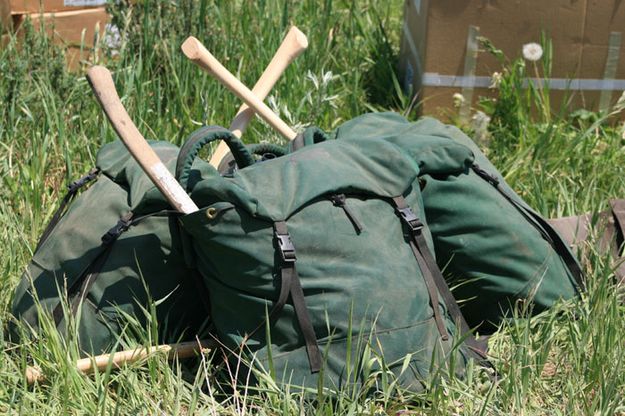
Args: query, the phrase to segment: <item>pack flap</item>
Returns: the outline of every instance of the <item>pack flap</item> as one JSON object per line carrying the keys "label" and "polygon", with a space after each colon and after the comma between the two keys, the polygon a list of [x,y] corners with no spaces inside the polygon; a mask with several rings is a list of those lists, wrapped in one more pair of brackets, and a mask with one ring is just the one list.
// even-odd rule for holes
{"label": "pack flap", "polygon": [[[403,194],[420,174],[457,174],[466,172],[473,162],[474,156],[470,148],[443,135],[428,134],[396,113],[373,113],[358,117],[340,126],[334,134],[337,140],[331,140],[331,136],[324,136],[326,140],[311,146],[306,146],[286,156],[256,164],[236,172],[232,178],[222,178],[213,170],[197,161],[189,175],[199,179],[191,181],[191,196],[200,207],[222,201],[227,201],[247,210],[252,215],[264,217],[273,220],[284,220],[303,205],[320,196],[333,193],[366,193],[386,197],[393,197]],[[319,128],[311,127],[307,131],[318,135]]]}
{"label": "pack flap", "polygon": [[388,112],[384,113],[372,113],[359,116],[341,125],[335,133],[338,140],[365,139],[373,139],[384,140],[397,146],[409,154],[419,166],[420,174],[458,174],[466,171],[474,161],[474,151],[464,143],[454,140],[445,129],[445,125],[433,119],[424,119],[416,123],[411,123],[397,113]]}
{"label": "pack flap", "polygon": [[[128,203],[132,210],[137,214],[171,208],[169,204],[125,147],[121,141],[117,140],[102,147],[96,156],[96,165],[101,169],[102,173],[106,175],[123,187],[129,190]],[[178,147],[168,142],[160,141],[147,141],[151,146],[169,171],[173,173],[178,153]]]}
{"label": "pack flap", "polygon": [[419,169],[413,160],[393,144],[380,140],[336,141],[332,140],[302,149],[286,156],[255,164],[237,172],[231,178],[219,176],[214,169],[203,168],[203,164],[196,162],[190,176],[200,175],[203,179],[192,184],[191,198],[201,207],[220,201],[230,202],[248,211],[251,215],[265,218],[272,221],[285,219],[302,206],[316,198],[334,193],[360,193],[373,194],[384,197],[391,197],[403,194],[409,188],[419,174]]}

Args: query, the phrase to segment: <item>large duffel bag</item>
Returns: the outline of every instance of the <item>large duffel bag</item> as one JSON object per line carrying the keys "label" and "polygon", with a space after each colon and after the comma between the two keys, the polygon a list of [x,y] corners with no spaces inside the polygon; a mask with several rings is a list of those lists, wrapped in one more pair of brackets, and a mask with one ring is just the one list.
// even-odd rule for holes
{"label": "large duffel bag", "polygon": [[[182,227],[190,236],[199,269],[208,288],[215,335],[225,347],[226,355],[269,370],[279,382],[300,386],[337,388],[353,383],[362,383],[368,376],[394,373],[403,385],[419,391],[434,374],[461,373],[470,358],[482,359],[477,346],[433,258],[431,237],[424,217],[418,176],[438,171],[464,173],[472,160],[471,150],[450,140],[424,136],[420,142],[424,151],[410,154],[383,139],[329,141],[239,169],[225,177],[195,157],[202,146],[220,138],[232,144],[237,139],[224,129],[210,126],[195,133],[181,149],[176,176],[201,210],[181,218]],[[247,160],[239,154],[236,160]]]}
{"label": "large duffel bag", "polygon": [[[69,186],[69,191],[42,237],[15,293],[12,311],[16,319],[24,325],[11,325],[14,338],[27,332],[40,330],[42,313],[64,334],[68,313],[79,319],[76,329],[81,351],[86,354],[97,354],[110,351],[121,341],[120,335],[131,321],[145,328],[150,314],[154,310],[161,340],[176,340],[194,336],[208,316],[204,305],[205,299],[194,280],[195,273],[187,268],[182,254],[177,216],[121,143],[117,141],[104,146],[97,155],[96,169]],[[178,147],[164,142],[151,142],[152,147],[168,167],[172,168],[178,154]],[[88,184],[88,189],[76,196],[80,188]],[[60,301],[67,298],[69,310]]]}

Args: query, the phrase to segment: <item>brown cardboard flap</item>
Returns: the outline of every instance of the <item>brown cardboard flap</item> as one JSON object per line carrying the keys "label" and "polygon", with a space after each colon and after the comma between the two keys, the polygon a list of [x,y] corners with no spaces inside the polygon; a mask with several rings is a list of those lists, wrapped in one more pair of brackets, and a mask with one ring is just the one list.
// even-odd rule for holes
{"label": "brown cardboard flap", "polygon": [[39,29],[43,18],[43,27],[46,33],[53,39],[54,43],[70,47],[79,47],[83,39],[83,30],[84,32],[84,45],[89,46],[93,46],[96,29],[99,29],[100,36],[104,35],[106,23],[111,19],[104,8],[95,8],[76,11],[39,14],[21,16],[16,26],[19,36],[19,28],[26,18],[30,18],[35,29]]}
{"label": "brown cardboard flap", "polygon": [[81,9],[106,6],[107,0],[0,0],[5,2],[6,6],[11,14],[28,14],[45,12],[64,11],[69,11]]}

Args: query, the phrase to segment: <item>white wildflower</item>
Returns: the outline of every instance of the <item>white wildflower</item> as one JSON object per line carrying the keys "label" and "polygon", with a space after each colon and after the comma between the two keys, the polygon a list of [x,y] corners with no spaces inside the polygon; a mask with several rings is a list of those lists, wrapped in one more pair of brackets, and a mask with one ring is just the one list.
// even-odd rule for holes
{"label": "white wildflower", "polygon": [[543,54],[543,50],[541,46],[537,43],[532,42],[527,44],[523,45],[523,51],[522,49],[523,57],[527,60],[532,61],[536,61],[540,60]]}
{"label": "white wildflower", "polygon": [[499,88],[500,85],[502,81],[503,76],[502,75],[500,72],[494,72],[491,77],[491,83],[489,87],[489,88],[494,89]]}
{"label": "white wildflower", "polygon": [[117,26],[113,24],[107,23],[105,26],[104,39],[104,43],[110,48],[114,49],[120,47],[122,40],[120,31]]}
{"label": "white wildflower", "polygon": [[466,100],[464,96],[460,93],[454,93],[453,96],[453,103],[454,107],[458,108],[462,106],[464,104]]}

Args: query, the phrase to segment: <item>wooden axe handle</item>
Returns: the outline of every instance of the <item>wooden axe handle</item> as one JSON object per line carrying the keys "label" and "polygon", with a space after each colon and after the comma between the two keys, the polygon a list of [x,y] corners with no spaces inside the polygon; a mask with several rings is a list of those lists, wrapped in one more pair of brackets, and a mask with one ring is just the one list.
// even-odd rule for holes
{"label": "wooden axe handle", "polygon": [[215,77],[250,107],[279,133],[290,140],[294,139],[297,134],[240,81],[223,66],[202,44],[199,40],[191,36],[182,44],[181,48],[184,54],[192,61]]}
{"label": "wooden axe handle", "polygon": [[102,66],[94,66],[87,71],[87,78],[100,104],[116,132],[129,151],[145,172],[176,210],[186,214],[194,212],[199,209],[161,161],[158,156],[146,141],[130,118],[117,93],[111,74],[108,69]]}
{"label": "wooden axe handle", "polygon": [[[252,93],[262,101],[264,100],[287,67],[295,59],[308,47],[308,42],[306,36],[297,27],[292,26],[267,67],[252,89]],[[244,103],[239,109],[229,128],[235,136],[240,138],[254,115],[254,110]],[[210,164],[216,168],[224,157],[230,150],[222,140],[210,160]]]}
{"label": "wooden axe handle", "polygon": [[[90,373],[96,368],[101,371],[106,369],[110,362],[114,368],[120,368],[123,364],[132,363],[144,359],[153,354],[158,353],[165,353],[170,360],[175,357],[182,358],[187,358],[195,356],[204,349],[213,348],[213,343],[209,341],[193,341],[173,344],[166,344],[147,348],[141,347],[109,354],[104,354],[88,358],[81,359],[76,362],[76,366],[77,370],[84,374]],[[26,370],[26,377],[28,384],[31,384],[45,380],[45,376],[39,367],[33,366],[29,366]]]}

